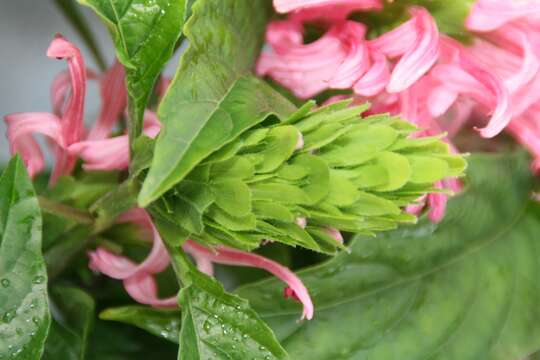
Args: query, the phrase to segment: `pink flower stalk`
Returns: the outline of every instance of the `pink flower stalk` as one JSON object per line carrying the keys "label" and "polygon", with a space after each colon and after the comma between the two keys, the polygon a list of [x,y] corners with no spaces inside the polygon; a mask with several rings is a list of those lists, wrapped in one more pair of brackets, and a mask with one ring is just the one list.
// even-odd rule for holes
{"label": "pink flower stalk", "polygon": [[[128,135],[119,135],[121,136],[98,140],[88,140],[79,142],[71,145],[68,149],[70,154],[78,156],[84,161],[83,168],[86,170],[98,170],[102,171],[119,170],[123,170],[128,168],[130,159],[129,156],[129,140]],[[160,124],[155,113],[146,109],[144,117],[144,126],[143,133],[150,138],[155,138],[160,130]]]}
{"label": "pink flower stalk", "polygon": [[150,305],[156,307],[173,307],[177,306],[176,296],[163,299],[158,297],[157,286],[154,275],[164,270],[169,265],[170,259],[161,239],[148,214],[142,209],[133,209],[128,212],[119,218],[118,222],[129,222],[137,224],[144,230],[151,233],[151,238],[153,243],[151,251],[145,260],[141,263],[137,264],[125,257],[114,254],[102,247],[88,253],[90,260],[89,267],[110,277],[116,279],[123,280],[125,289],[132,298],[140,303]]}
{"label": "pink flower stalk", "polygon": [[19,113],[7,115],[5,120],[8,127],[7,134],[12,153],[19,152],[24,160],[31,177],[44,168],[44,162],[41,150],[32,135],[36,133],[46,135],[54,144],[54,151],[56,159],[56,164],[51,177],[51,182],[54,183],[59,176],[69,174],[74,166],[76,158],[72,156],[66,151],[66,147],[80,140],[84,134],[83,121],[86,74],[84,62],[79,49],[59,35],[52,40],[47,52],[48,57],[67,60],[72,91],[65,106],[57,106],[58,115],[46,113]]}
{"label": "pink flower stalk", "polygon": [[237,266],[257,267],[266,270],[286,283],[294,295],[303,305],[302,319],[307,318],[308,320],[312,319],[314,311],[314,307],[308,291],[300,279],[291,271],[287,268],[271,260],[255,254],[238,250],[223,246],[218,246],[211,250],[191,240],[187,240],[183,246],[184,250],[196,258],[205,258],[212,262],[222,264]]}

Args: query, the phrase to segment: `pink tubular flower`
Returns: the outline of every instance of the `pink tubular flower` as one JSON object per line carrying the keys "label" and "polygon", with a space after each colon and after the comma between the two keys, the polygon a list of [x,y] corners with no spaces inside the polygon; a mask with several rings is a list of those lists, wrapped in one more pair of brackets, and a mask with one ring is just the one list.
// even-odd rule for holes
{"label": "pink tubular flower", "polygon": [[263,52],[257,65],[257,74],[262,75],[269,75],[278,82],[292,90],[299,98],[308,98],[326,89],[343,89],[352,87],[370,66],[370,58],[367,48],[367,44],[364,40],[365,28],[362,24],[350,21],[343,21],[335,24],[318,40],[310,44],[303,44],[302,25],[298,22],[290,20],[272,22],[268,28],[266,38],[272,50]]}
{"label": "pink tubular flower", "polygon": [[59,176],[70,173],[75,163],[76,159],[66,151],[66,147],[80,140],[83,135],[83,120],[86,74],[84,62],[79,50],[72,44],[59,35],[52,40],[47,52],[48,57],[67,60],[72,91],[67,104],[63,107],[59,104],[57,109],[58,115],[46,113],[20,113],[8,115],[4,118],[8,127],[7,133],[12,152],[19,152],[25,162],[31,176],[42,170],[44,166],[43,155],[37,143],[33,138],[32,134],[42,134],[48,137],[54,144],[56,164],[50,179],[53,184]]}
{"label": "pink tubular flower", "polygon": [[142,209],[133,209],[128,212],[119,218],[119,222],[131,222],[139,225],[142,229],[151,232],[153,245],[151,251],[148,256],[142,263],[137,265],[132,261],[122,256],[116,255],[102,248],[89,252],[90,261],[89,266],[93,270],[98,271],[110,277],[124,281],[124,286],[129,295],[137,301],[141,303],[157,307],[172,307],[177,306],[176,296],[164,299],[158,298],[157,291],[157,286],[153,275],[162,271],[169,265],[170,259],[161,239],[148,214]]}
{"label": "pink tubular flower", "polygon": [[[98,140],[88,140],[79,142],[71,145],[68,149],[70,154],[78,156],[84,160],[83,168],[86,170],[98,170],[102,171],[117,170],[123,170],[128,168],[129,164],[129,142],[128,135],[122,135],[120,136]],[[144,126],[143,133],[149,137],[154,138],[160,132],[160,124],[155,113],[146,109],[144,117]]]}
{"label": "pink tubular flower", "polygon": [[213,251],[191,240],[187,240],[183,246],[184,250],[196,258],[205,258],[210,261],[216,263],[237,266],[244,266],[261,268],[269,272],[279,278],[286,283],[294,295],[303,305],[303,310],[302,319],[307,318],[308,320],[312,319],[314,311],[314,307],[308,292],[301,280],[291,271],[287,268],[273,261],[259,255],[230,248],[223,246],[217,246]]}

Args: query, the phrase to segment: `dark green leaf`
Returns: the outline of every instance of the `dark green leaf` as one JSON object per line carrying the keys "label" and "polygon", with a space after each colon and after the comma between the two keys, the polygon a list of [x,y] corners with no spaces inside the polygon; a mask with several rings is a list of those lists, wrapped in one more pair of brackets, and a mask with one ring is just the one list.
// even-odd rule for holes
{"label": "dark green leaf", "polygon": [[186,25],[184,31],[190,46],[183,55],[176,75],[159,109],[159,116],[162,123],[162,129],[156,145],[155,156],[139,197],[139,206],[146,206],[181,180],[203,159],[237,137],[244,131],[265,119],[271,114],[286,116],[294,111],[294,106],[262,81],[248,74],[259,51],[262,40],[270,5],[267,0],[224,0],[220,1],[200,0],[192,6],[192,15]]}
{"label": "dark green leaf", "polygon": [[44,343],[49,329],[50,319],[47,297],[47,275],[43,258],[41,252],[42,230],[42,221],[38,201],[22,160],[17,155],[9,163],[6,169],[0,178],[0,357],[7,359],[39,359],[43,351]]}
{"label": "dark green leaf", "polygon": [[123,306],[125,307],[110,308],[100,313],[100,318],[104,320],[111,320],[133,325],[145,330],[154,335],[165,339],[169,341],[178,343],[179,339],[181,316],[179,310],[164,310],[141,306]]}
{"label": "dark green leaf", "polygon": [[79,0],[79,2],[92,8],[107,24],[113,35],[117,56],[126,69],[130,119],[129,130],[131,143],[142,133],[143,117],[146,106],[155,82],[163,67],[172,55],[176,43],[180,36],[185,19],[187,5],[185,0],[172,1],[168,0],[115,0]]}
{"label": "dark green leaf", "polygon": [[515,155],[479,155],[471,157],[467,188],[463,194],[450,201],[445,219],[438,226],[425,219],[417,226],[407,227],[373,238],[357,237],[351,246],[352,254],[343,253],[328,262],[299,273],[312,293],[315,306],[315,316],[311,322],[295,323],[299,309],[283,299],[281,284],[273,280],[247,286],[237,292],[242,296],[248,298],[253,306],[273,328],[292,357],[318,360],[351,359],[389,360],[396,359],[472,359],[504,360],[522,358],[540,347],[540,312],[537,305],[540,301],[540,290],[533,275],[540,271],[540,247],[537,240],[540,224],[540,208],[529,204],[530,177],[527,157]]}
{"label": "dark green leaf", "polygon": [[84,291],[75,287],[57,286],[52,290],[53,296],[54,311],[53,314],[54,318],[46,344],[42,360],[84,360],[88,344],[88,338],[93,326],[95,305],[94,300]]}

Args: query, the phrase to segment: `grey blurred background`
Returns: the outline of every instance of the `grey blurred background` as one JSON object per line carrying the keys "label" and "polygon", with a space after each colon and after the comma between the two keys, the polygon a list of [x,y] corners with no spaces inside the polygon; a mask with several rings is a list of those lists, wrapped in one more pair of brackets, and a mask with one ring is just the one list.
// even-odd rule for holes
{"label": "grey blurred background", "polygon": [[[46,50],[50,42],[56,33],[60,33],[79,46],[84,56],[87,66],[94,70],[99,70],[87,47],[56,6],[52,0],[0,0],[0,160],[0,164],[5,163],[10,156],[5,134],[4,115],[14,112],[47,111],[51,110],[49,90],[51,83],[56,75],[66,68],[66,62],[47,58]],[[90,9],[80,6],[109,65],[114,60],[114,51],[110,37],[106,28]],[[85,117],[87,122],[95,119],[100,104],[98,88],[95,82],[90,82],[87,92]],[[167,68],[166,73],[172,74],[178,59],[178,53]]]}

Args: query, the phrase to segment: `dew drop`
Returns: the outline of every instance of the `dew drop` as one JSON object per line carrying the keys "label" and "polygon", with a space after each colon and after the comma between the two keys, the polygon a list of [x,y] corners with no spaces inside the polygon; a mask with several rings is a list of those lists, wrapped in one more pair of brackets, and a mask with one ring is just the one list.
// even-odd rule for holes
{"label": "dew drop", "polygon": [[208,333],[210,332],[212,326],[210,322],[208,321],[209,320],[205,321],[203,325],[203,329]]}
{"label": "dew drop", "polygon": [[15,312],[13,311],[6,311],[2,317],[2,321],[6,323],[10,323],[13,319],[15,316]]}
{"label": "dew drop", "polygon": [[268,355],[267,355],[263,358],[266,360],[270,360],[272,358]]}
{"label": "dew drop", "polygon": [[164,330],[160,332],[160,335],[165,338],[167,338],[169,334],[167,331]]}
{"label": "dew drop", "polygon": [[36,317],[32,317],[32,320],[36,325],[39,324],[39,319]]}
{"label": "dew drop", "polygon": [[39,275],[35,277],[34,276],[33,283],[36,284],[40,284],[44,282],[45,281],[45,277],[40,275]]}
{"label": "dew drop", "polygon": [[261,346],[260,345],[259,350],[264,351],[267,349],[263,346]]}
{"label": "dew drop", "polygon": [[2,287],[6,288],[10,286],[10,280],[9,280],[5,278],[1,280],[0,281],[0,285],[1,283]]}

